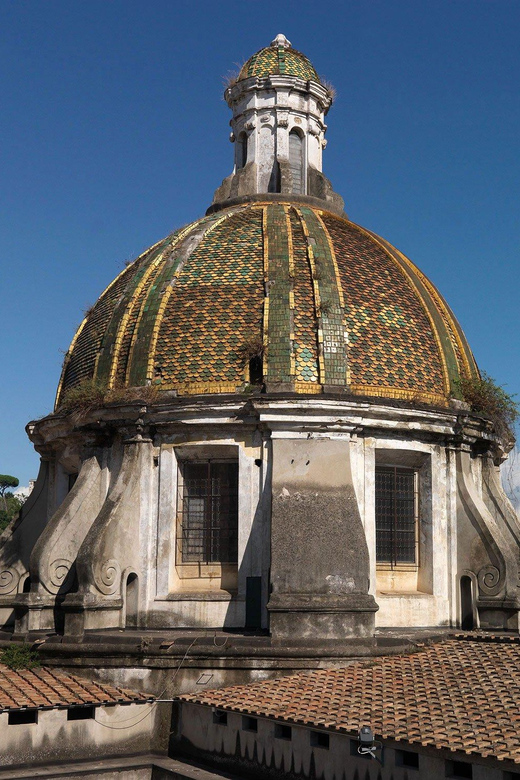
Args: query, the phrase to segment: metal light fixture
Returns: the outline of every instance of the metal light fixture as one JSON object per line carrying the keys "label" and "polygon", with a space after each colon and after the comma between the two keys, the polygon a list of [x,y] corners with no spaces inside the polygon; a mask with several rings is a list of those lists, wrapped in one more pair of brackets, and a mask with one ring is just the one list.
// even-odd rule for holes
{"label": "metal light fixture", "polygon": [[382,743],[375,740],[373,732],[370,726],[362,726],[359,732],[359,740],[358,753],[363,756],[369,757],[375,759],[377,750],[382,747]]}

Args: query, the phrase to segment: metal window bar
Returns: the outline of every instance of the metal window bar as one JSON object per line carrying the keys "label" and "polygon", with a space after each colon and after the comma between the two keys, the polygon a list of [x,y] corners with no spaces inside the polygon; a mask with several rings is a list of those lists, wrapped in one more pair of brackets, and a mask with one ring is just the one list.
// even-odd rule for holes
{"label": "metal window bar", "polygon": [[415,565],[417,561],[417,510],[418,506],[417,485],[417,475],[415,470],[395,467],[376,468],[376,499],[375,503],[376,523],[376,561],[389,564],[393,567],[400,565]]}
{"label": "metal window bar", "polygon": [[181,502],[181,558],[183,563],[237,563],[238,555],[238,464],[214,461],[185,462],[182,467],[183,484]]}

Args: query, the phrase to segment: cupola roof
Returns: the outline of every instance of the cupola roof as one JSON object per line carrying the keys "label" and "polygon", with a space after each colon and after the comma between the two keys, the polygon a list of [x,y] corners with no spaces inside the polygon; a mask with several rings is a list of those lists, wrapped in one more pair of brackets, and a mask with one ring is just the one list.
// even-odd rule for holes
{"label": "cupola roof", "polygon": [[266,201],[233,206],[207,216],[168,236],[139,257],[114,280],[85,318],[69,349],[58,393],[58,406],[67,390],[89,379],[108,387],[134,387],[152,383],[160,390],[175,390],[180,395],[243,392],[250,380],[250,359],[263,359],[263,377],[268,391],[292,391],[302,395],[329,392],[413,401],[446,406],[451,395],[457,395],[460,376],[475,376],[477,369],[462,330],[435,287],[410,260],[382,238],[331,212],[300,203]]}
{"label": "cupola roof", "polygon": [[240,70],[237,82],[252,77],[266,77],[272,75],[286,75],[298,77],[306,81],[310,80],[321,83],[319,76],[311,63],[306,56],[292,47],[290,41],[282,34],[278,34],[269,46],[260,50],[247,60]]}

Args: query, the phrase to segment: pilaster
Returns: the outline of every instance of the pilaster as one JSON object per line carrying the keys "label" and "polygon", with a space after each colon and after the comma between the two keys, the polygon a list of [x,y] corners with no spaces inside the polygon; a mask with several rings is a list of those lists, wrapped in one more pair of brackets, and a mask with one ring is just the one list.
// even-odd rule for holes
{"label": "pilaster", "polygon": [[268,605],[272,641],[287,641],[298,637],[302,642],[359,638],[370,639],[374,631],[374,615],[378,607],[369,592],[370,565],[366,541],[351,474],[349,436],[299,435],[293,432],[280,435],[273,433],[272,444],[273,457],[271,539],[271,574],[272,594]]}

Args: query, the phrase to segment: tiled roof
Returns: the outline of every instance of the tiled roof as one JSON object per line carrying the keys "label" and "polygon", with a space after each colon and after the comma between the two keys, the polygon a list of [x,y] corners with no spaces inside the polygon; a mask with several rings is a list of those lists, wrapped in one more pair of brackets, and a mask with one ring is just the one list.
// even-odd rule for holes
{"label": "tiled roof", "polygon": [[72,706],[129,703],[144,703],[152,698],[141,693],[107,684],[98,683],[52,669],[44,667],[27,670],[12,670],[4,664],[0,664],[0,711],[28,708],[52,708]]}
{"label": "tiled roof", "polygon": [[253,76],[264,77],[271,75],[289,75],[301,78],[306,81],[311,80],[320,83],[320,78],[309,60],[300,52],[292,48],[271,45],[262,49],[252,56],[242,67],[238,77],[239,81]]}
{"label": "tiled roof", "polygon": [[441,295],[418,268],[389,243],[351,222],[319,208],[291,203],[266,202],[234,206],[201,219],[167,237],[138,258],[107,288],[87,316],[72,343],[65,362],[59,396],[85,379],[94,379],[109,387],[135,387],[152,383],[160,390],[176,390],[179,395],[238,392],[248,381],[248,351],[264,344],[263,369],[267,383],[292,384],[299,394],[320,394],[325,386],[337,386],[357,395],[402,399],[447,406],[449,395],[459,396],[459,377],[471,377],[477,370],[465,337]]}
{"label": "tiled roof", "polygon": [[298,724],[356,734],[363,725],[370,725],[379,738],[509,760],[520,764],[520,641],[466,637],[450,639],[427,647],[413,654],[387,657],[370,661],[356,662],[344,668],[303,673],[269,681],[181,696],[181,700]]}

